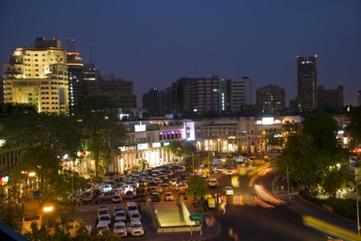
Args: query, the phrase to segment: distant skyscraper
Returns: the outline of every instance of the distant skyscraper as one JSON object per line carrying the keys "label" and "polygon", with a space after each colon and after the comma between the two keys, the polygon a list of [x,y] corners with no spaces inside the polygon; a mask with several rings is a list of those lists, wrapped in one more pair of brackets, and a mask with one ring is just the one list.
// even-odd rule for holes
{"label": "distant skyscraper", "polygon": [[357,93],[357,105],[360,106],[361,106],[361,91],[360,89]]}
{"label": "distant skyscraper", "polygon": [[162,102],[162,92],[155,88],[153,88],[151,89],[143,95],[142,102],[143,100],[143,108],[152,116],[156,116],[163,115]]}
{"label": "distant skyscraper", "polygon": [[280,114],[285,108],[285,93],[284,89],[276,85],[268,85],[257,89],[256,94],[256,101],[257,109],[260,113],[267,114]]}
{"label": "distant skyscraper", "polygon": [[47,40],[43,38],[37,38],[34,43],[34,47],[30,48],[18,48],[11,54],[9,62],[5,67],[4,78],[4,102],[16,104],[29,104],[34,106],[38,112],[61,113],[69,113],[69,104],[68,67],[66,63],[66,53],[59,40]]}
{"label": "distant skyscraper", "polygon": [[101,79],[96,82],[96,88],[92,90],[89,94],[92,96],[103,96],[108,98],[111,102],[111,108],[118,108],[123,110],[121,111],[129,111],[137,107],[136,100],[136,96],[133,90],[133,82],[120,79]]}
{"label": "distant skyscraper", "polygon": [[244,108],[246,106],[248,106],[252,104],[252,81],[249,77],[245,76],[240,79],[235,79],[237,80],[231,79],[227,80],[226,91],[227,107],[226,109],[233,113],[237,113],[241,112]]}
{"label": "distant skyscraper", "polygon": [[76,114],[78,112],[79,104],[81,96],[81,89],[83,74],[83,61],[81,57],[79,52],[75,51],[70,51],[66,53],[67,55],[67,61],[69,80],[69,110],[72,115]]}
{"label": "distant skyscraper", "polygon": [[301,111],[306,112],[311,111],[317,108],[317,98],[318,78],[317,67],[318,59],[318,55],[302,57],[297,57],[297,73],[298,89],[298,93],[297,100],[300,107]]}
{"label": "distant skyscraper", "polygon": [[198,113],[220,113],[226,111],[226,81],[218,76],[213,76],[209,78],[191,78],[191,101],[192,111]]}

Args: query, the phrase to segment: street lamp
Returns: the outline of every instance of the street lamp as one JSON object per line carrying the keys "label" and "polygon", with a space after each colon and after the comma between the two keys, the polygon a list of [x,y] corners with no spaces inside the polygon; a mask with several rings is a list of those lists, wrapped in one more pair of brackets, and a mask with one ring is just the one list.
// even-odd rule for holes
{"label": "street lamp", "polygon": [[35,177],[36,175],[37,174],[33,171],[32,171],[28,173],[28,177]]}
{"label": "street lamp", "polygon": [[42,209],[43,213],[48,214],[52,213],[54,210],[55,209],[53,205],[46,205],[45,207],[44,205]]}

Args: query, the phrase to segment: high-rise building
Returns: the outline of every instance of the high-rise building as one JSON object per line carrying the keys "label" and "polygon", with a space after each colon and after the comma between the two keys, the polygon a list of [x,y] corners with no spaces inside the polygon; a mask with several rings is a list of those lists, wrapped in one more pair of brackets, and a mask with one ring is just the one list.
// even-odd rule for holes
{"label": "high-rise building", "polygon": [[280,114],[285,108],[285,90],[282,88],[276,85],[268,85],[257,89],[256,94],[256,101],[257,109],[259,113],[268,114]]}
{"label": "high-rise building", "polygon": [[220,113],[226,111],[226,80],[218,77],[219,76],[213,76],[209,78],[195,78],[191,79],[191,101],[192,111],[198,113]]}
{"label": "high-rise building", "polygon": [[77,113],[79,108],[79,104],[81,96],[81,87],[83,80],[82,81],[83,75],[83,71],[84,67],[82,58],[79,52],[77,51],[69,51],[65,54],[67,54],[67,62],[69,78],[69,112],[73,115]]}
{"label": "high-rise building", "polygon": [[91,96],[103,96],[108,98],[111,102],[111,108],[117,108],[121,109],[124,111],[128,111],[136,108],[136,96],[133,91],[133,82],[120,79],[115,79],[107,80],[101,79],[96,82],[96,88],[90,91],[89,94]]}
{"label": "high-rise building", "polygon": [[297,57],[297,76],[298,90],[298,94],[297,98],[298,104],[302,112],[308,112],[313,110],[317,108],[317,100],[318,76],[317,69],[318,59],[319,59],[317,55],[313,55],[315,56]]}
{"label": "high-rise building", "polygon": [[243,111],[245,107],[251,105],[252,103],[252,81],[249,77],[245,76],[240,79],[235,80],[231,79],[227,80],[226,83],[226,88],[227,110],[233,113],[238,113]]}
{"label": "high-rise building", "polygon": [[361,106],[361,91],[360,89],[357,93],[357,105],[360,106]]}
{"label": "high-rise building", "polygon": [[162,92],[159,90],[155,88],[153,88],[151,89],[143,95],[142,101],[143,103],[143,108],[151,115],[156,116],[163,115],[162,100]]}
{"label": "high-rise building", "polygon": [[9,63],[5,66],[4,77],[4,103],[13,103],[30,104],[36,107],[38,112],[61,113],[69,113],[69,102],[68,67],[66,63],[66,53],[62,47],[59,40],[47,40],[43,38],[37,38],[34,43],[34,47],[30,48],[18,48],[10,55]]}
{"label": "high-rise building", "polygon": [[320,110],[335,112],[342,111],[344,107],[344,101],[343,86],[338,86],[337,88],[333,89],[328,89],[324,88],[322,85],[318,87],[318,109],[322,109]]}

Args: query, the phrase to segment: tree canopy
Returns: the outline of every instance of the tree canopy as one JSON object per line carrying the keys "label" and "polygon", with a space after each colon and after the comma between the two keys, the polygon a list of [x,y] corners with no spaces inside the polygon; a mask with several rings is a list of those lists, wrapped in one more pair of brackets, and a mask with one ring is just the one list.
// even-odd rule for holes
{"label": "tree canopy", "polygon": [[303,129],[288,137],[288,141],[279,161],[280,169],[285,175],[288,170],[291,179],[294,183],[305,188],[308,191],[312,192],[321,186],[329,195],[335,195],[336,191],[346,183],[347,179],[347,175],[342,175],[346,172],[347,166],[347,152],[340,148],[336,140],[337,124],[331,115],[321,113],[317,113],[306,117],[304,121]]}

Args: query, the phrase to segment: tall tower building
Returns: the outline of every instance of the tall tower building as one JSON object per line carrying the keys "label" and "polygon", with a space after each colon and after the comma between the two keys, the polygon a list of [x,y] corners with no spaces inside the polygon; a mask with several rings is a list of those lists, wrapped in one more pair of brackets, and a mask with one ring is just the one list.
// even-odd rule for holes
{"label": "tall tower building", "polygon": [[11,55],[8,63],[5,67],[3,79],[4,95],[4,103],[23,104],[29,104],[34,105],[38,112],[61,113],[69,113],[69,84],[68,67],[66,63],[66,53],[62,47],[59,40],[47,40],[43,38],[36,38],[33,48],[17,48]]}
{"label": "tall tower building", "polygon": [[191,84],[191,98],[192,108],[193,112],[206,113],[220,113],[226,111],[226,80],[218,77],[219,76],[213,76],[208,78],[196,78],[192,79]]}
{"label": "tall tower building", "polygon": [[298,104],[302,112],[306,112],[311,111],[317,108],[317,100],[318,76],[317,71],[318,55],[313,55],[315,56],[297,57],[297,72],[298,94]]}
{"label": "tall tower building", "polygon": [[252,81],[249,77],[245,76],[244,75],[241,79],[233,80],[234,79],[227,80],[227,89],[226,94],[228,106],[229,107],[225,108],[231,112],[236,113],[241,112],[244,108],[244,107],[252,104]]}
{"label": "tall tower building", "polygon": [[69,80],[69,110],[70,114],[74,115],[78,112],[80,99],[81,95],[81,89],[83,73],[83,61],[81,56],[79,52],[77,51],[69,51],[66,53],[67,57],[67,61]]}

